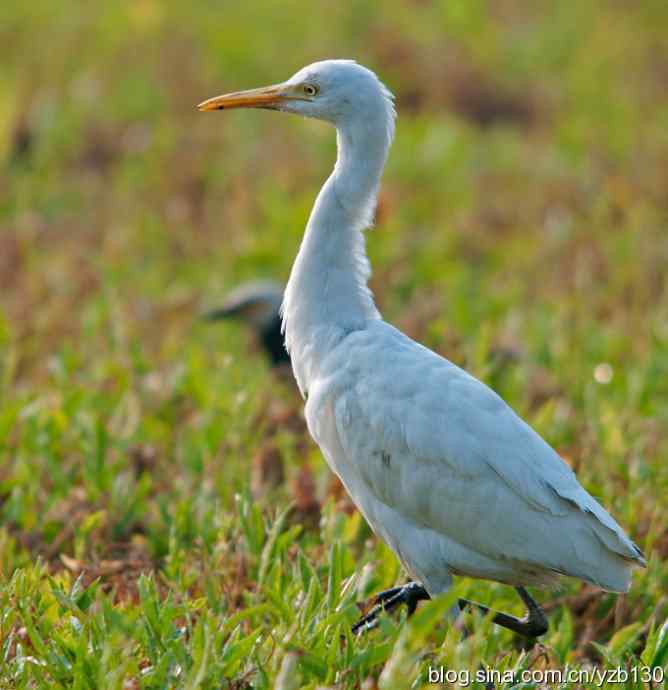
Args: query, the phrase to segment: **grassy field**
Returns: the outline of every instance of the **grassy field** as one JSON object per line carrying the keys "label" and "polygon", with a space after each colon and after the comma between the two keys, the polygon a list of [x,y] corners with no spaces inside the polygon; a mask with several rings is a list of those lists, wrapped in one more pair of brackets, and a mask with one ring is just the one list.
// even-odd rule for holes
{"label": "grassy field", "polygon": [[[668,663],[668,100],[668,6],[664,0],[540,3],[518,0],[399,1],[218,3],[135,0],[130,3],[6,2],[0,8],[0,627],[0,688],[402,689],[427,685],[429,668],[515,670],[665,667]],[[397,96],[399,126],[383,184],[377,227],[368,235],[375,293],[386,318],[490,384],[562,454],[584,484],[625,526],[649,558],[627,596],[614,596],[568,581],[560,591],[534,592],[549,612],[551,631],[534,646],[476,616],[465,639],[444,617],[449,599],[424,604],[412,619],[385,616],[379,629],[354,641],[348,631],[359,602],[405,578],[392,554],[378,542],[337,485],[305,430],[293,381],[274,376],[238,325],[207,326],[197,317],[243,279],[264,277],[286,280],[311,204],[336,152],[333,133],[326,125],[265,112],[200,115],[193,105],[220,92],[280,81],[308,62],[327,57],[353,57],[376,70]],[[519,614],[515,592],[495,583],[461,580],[455,593]],[[566,683],[549,687],[650,688],[632,676],[626,684]],[[541,683],[502,681],[500,688],[540,688]]]}

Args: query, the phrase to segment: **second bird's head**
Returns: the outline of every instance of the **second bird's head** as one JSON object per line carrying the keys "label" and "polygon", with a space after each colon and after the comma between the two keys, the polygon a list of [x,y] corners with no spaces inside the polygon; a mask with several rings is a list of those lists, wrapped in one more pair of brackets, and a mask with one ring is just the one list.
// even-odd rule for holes
{"label": "second bird's head", "polygon": [[222,110],[236,108],[261,108],[289,112],[330,122],[338,127],[368,118],[375,119],[381,118],[390,123],[394,120],[393,96],[372,71],[351,60],[328,60],[314,63],[303,68],[285,82],[265,87],[227,94],[208,99],[197,106],[200,111]]}

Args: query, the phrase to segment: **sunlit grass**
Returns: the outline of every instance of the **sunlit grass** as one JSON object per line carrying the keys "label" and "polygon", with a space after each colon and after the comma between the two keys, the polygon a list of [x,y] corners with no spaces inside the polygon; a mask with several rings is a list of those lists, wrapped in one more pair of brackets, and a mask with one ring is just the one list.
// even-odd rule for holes
{"label": "sunlit grass", "polygon": [[[0,430],[0,686],[10,688],[405,688],[426,685],[428,668],[479,669],[665,667],[668,662],[667,494],[668,490],[668,204],[668,57],[665,3],[558,3],[551,9],[524,2],[372,3],[309,5],[294,0],[256,5],[140,0],[126,5],[6,1],[0,11]],[[567,582],[560,591],[535,593],[549,611],[551,630],[536,647],[478,618],[467,620],[468,638],[448,622],[448,598],[422,606],[414,619],[384,617],[378,630],[353,641],[348,633],[361,600],[404,579],[396,560],[352,509],[306,433],[292,382],[274,376],[237,326],[200,324],[198,314],[242,279],[264,277],[286,280],[312,200],[334,157],[334,135],[327,126],[260,111],[203,117],[193,105],[221,91],[279,81],[314,59],[351,56],[375,69],[397,94],[399,126],[384,181],[376,228],[368,236],[375,294],[386,318],[491,384],[547,438],[641,545],[649,559],[627,596],[617,597]],[[515,594],[499,584],[462,580],[454,594],[520,613]]]}

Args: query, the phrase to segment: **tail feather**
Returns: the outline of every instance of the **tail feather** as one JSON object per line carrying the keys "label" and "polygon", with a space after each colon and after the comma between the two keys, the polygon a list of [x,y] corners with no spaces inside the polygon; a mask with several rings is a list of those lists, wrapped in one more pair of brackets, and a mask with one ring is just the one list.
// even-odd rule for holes
{"label": "tail feather", "polygon": [[608,512],[588,493],[580,485],[576,485],[575,490],[571,487],[567,490],[555,489],[560,497],[575,506],[589,517],[591,529],[604,546],[623,558],[644,567],[646,563],[643,553],[635,543],[628,537],[620,526]]}
{"label": "tail feather", "polygon": [[608,591],[617,592],[627,592],[630,586],[633,568],[646,566],[644,557],[636,545],[629,539],[619,527],[615,530],[607,524],[603,523],[593,511],[586,510],[587,523],[585,527],[588,533],[588,544],[582,571],[576,575]]}
{"label": "tail feather", "polygon": [[627,592],[630,586],[633,567],[646,567],[646,562],[642,552],[604,508],[580,486],[576,485],[554,489],[558,495],[576,509],[571,515],[575,520],[569,529],[571,545],[577,557],[574,561],[560,564],[560,570],[566,571],[568,575],[580,578],[606,590],[616,592]]}
{"label": "tail feather", "polygon": [[646,566],[646,561],[642,552],[636,544],[631,540],[627,536],[617,525],[617,530],[601,521],[598,515],[590,510],[585,511],[590,517],[593,523],[592,527],[595,535],[605,547],[627,561],[643,567]]}

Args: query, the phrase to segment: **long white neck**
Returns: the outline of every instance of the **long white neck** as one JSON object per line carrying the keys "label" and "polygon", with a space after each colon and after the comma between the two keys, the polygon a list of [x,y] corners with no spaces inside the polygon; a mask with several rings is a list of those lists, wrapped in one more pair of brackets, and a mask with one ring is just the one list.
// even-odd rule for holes
{"label": "long white neck", "polygon": [[338,156],[334,170],[319,193],[307,225],[304,237],[286,288],[283,306],[283,324],[287,347],[292,359],[294,372],[301,391],[306,394],[311,380],[317,375],[322,357],[350,332],[364,328],[369,320],[381,318],[367,284],[371,271],[365,248],[364,229],[370,225],[375,208],[379,183],[393,134],[393,112],[390,105],[376,116],[338,125],[337,133]]}

